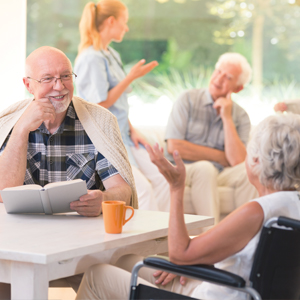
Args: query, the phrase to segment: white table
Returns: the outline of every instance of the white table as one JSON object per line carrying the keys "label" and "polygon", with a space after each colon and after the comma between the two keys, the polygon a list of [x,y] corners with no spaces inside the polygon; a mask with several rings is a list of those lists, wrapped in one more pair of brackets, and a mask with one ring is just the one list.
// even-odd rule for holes
{"label": "white table", "polygon": [[[95,218],[87,218],[76,214],[54,215],[7,215],[4,206],[0,202],[0,282],[11,283],[12,299],[48,299],[48,281],[82,273],[91,265],[102,262],[114,263],[120,256],[131,253],[142,255],[147,255],[167,252],[167,238],[169,213],[136,210],[134,216],[123,228],[123,234],[105,234],[102,216]],[[202,227],[213,225],[213,218],[195,215],[185,215],[185,219],[189,233],[194,234],[199,233]]]}

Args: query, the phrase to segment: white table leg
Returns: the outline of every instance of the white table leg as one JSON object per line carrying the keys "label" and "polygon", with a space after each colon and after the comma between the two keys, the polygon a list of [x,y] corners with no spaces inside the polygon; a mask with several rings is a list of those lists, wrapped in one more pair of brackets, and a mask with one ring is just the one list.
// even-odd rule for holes
{"label": "white table leg", "polygon": [[33,300],[39,299],[40,300],[44,300],[48,299],[48,284],[49,286],[47,267],[46,265],[33,264],[31,263],[13,262],[11,269],[11,298],[14,300],[20,300],[24,299],[28,300],[32,299]]}

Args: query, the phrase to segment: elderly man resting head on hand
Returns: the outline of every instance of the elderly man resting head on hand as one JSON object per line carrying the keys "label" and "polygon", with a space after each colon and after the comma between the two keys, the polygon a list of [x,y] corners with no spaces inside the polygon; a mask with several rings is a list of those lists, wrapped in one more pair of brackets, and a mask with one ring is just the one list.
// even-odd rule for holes
{"label": "elderly man resting head on hand", "polygon": [[34,51],[26,58],[26,75],[23,79],[24,85],[35,98],[21,101],[11,106],[0,114],[0,189],[27,184],[38,184],[43,186],[51,182],[79,179],[86,181],[88,192],[77,201],[70,203],[70,208],[85,216],[98,216],[101,212],[101,204],[103,200],[123,200],[137,209],[137,200],[134,182],[130,166],[115,117],[108,111],[97,105],[89,103],[78,97],[73,96],[74,86],[73,79],[77,76],[73,73],[71,63],[64,53],[55,48],[45,46]]}

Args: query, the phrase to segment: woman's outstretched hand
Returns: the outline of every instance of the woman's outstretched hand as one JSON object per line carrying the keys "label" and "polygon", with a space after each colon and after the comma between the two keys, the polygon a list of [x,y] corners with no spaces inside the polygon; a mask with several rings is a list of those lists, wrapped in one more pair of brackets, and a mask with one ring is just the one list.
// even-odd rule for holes
{"label": "woman's outstretched hand", "polygon": [[158,168],[161,174],[165,177],[169,184],[172,190],[184,189],[185,185],[185,181],[186,173],[184,164],[177,150],[174,151],[173,156],[176,165],[171,164],[163,155],[163,149],[156,143],[153,148],[149,145],[145,146],[149,154],[151,160]]}
{"label": "woman's outstretched hand", "polygon": [[151,71],[157,66],[158,66],[158,62],[157,61],[153,61],[149,63],[145,64],[146,60],[144,59],[143,59],[133,66],[128,75],[130,77],[134,80],[145,75]]}

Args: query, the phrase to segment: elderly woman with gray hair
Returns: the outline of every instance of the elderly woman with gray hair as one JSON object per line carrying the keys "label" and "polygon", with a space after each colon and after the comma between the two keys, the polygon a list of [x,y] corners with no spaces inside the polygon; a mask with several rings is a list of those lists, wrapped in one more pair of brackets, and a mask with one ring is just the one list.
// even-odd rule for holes
{"label": "elderly woman with gray hair", "polygon": [[[171,165],[164,157],[161,150],[156,144],[153,148],[146,146],[152,161],[169,182],[171,195],[171,204],[168,239],[170,260],[179,265],[206,264],[214,264],[219,268],[233,272],[241,276],[249,283],[250,270],[262,227],[267,220],[273,217],[284,216],[300,220],[300,207],[299,194],[296,188],[300,182],[300,116],[294,115],[278,115],[269,117],[263,121],[257,126],[247,149],[246,167],[249,180],[257,189],[260,197],[245,204],[232,213],[210,230],[192,239],[188,235],[183,218],[183,198],[185,182],[185,167],[177,151],[173,153],[176,166]],[[143,283],[201,299],[246,299],[246,294],[236,291],[204,282],[199,284],[199,281],[177,277],[172,274],[142,268],[139,274]],[[86,274],[79,292],[77,299],[122,299],[128,293],[130,273],[113,266],[99,265],[91,268]],[[138,258],[129,256],[117,265],[124,269],[131,270],[132,265]]]}

